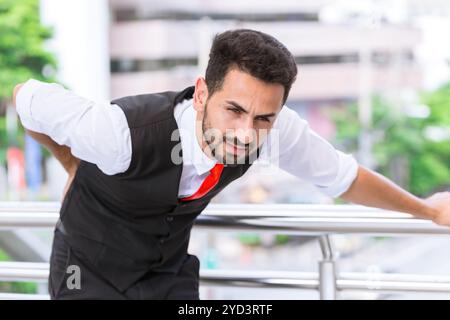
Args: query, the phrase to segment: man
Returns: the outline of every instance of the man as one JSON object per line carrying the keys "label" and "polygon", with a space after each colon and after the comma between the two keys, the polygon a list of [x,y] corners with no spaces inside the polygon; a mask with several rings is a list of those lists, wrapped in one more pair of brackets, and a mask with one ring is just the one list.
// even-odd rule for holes
{"label": "man", "polygon": [[[193,222],[214,196],[228,184],[243,175],[253,162],[274,159],[280,168],[312,183],[327,195],[364,205],[405,212],[446,225],[450,225],[449,193],[438,193],[427,199],[420,199],[400,188],[385,178],[357,164],[353,157],[336,150],[327,142],[309,129],[308,124],[284,104],[297,74],[297,68],[293,56],[281,43],[269,35],[252,30],[240,29],[219,34],[214,39],[205,76],[197,79],[195,85],[180,92],[167,92],[126,97],[105,104],[93,102],[78,96],[58,85],[29,80],[15,88],[14,98],[18,114],[27,132],[49,149],[70,174],[56,229],[50,265],[49,290],[53,299],[198,299],[199,260],[186,252]],[[79,287],[68,286],[68,268],[79,267],[81,282]],[[275,141],[279,151],[273,154],[270,141]]]}

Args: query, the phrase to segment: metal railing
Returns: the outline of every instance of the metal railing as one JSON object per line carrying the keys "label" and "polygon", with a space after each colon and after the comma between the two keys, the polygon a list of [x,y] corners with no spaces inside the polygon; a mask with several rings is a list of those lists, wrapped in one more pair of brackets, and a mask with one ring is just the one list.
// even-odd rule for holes
{"label": "metal railing", "polygon": [[[196,220],[195,229],[207,230],[252,231],[282,234],[313,236],[318,237],[322,255],[319,265],[318,273],[276,271],[200,270],[200,283],[210,285],[308,289],[318,291],[321,299],[336,299],[338,291],[351,290],[386,292],[411,292],[450,293],[450,277],[398,274],[377,274],[376,279],[366,273],[337,273],[336,268],[336,260],[329,235],[337,234],[394,235],[450,235],[450,228],[438,226],[427,220],[418,219],[407,214],[350,205],[296,205],[292,204],[260,205],[241,204],[237,205],[210,204]],[[31,202],[0,202],[0,229],[53,227],[58,220],[59,203]],[[46,282],[48,275],[48,263],[1,262],[0,267],[0,281],[29,281]],[[0,299],[20,299],[27,298],[34,299],[49,298],[44,295],[21,295],[9,294],[0,294]]]}

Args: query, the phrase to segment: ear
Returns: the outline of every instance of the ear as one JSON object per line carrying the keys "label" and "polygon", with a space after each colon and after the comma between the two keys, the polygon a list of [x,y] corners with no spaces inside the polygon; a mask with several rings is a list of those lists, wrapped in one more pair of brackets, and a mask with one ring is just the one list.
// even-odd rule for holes
{"label": "ear", "polygon": [[193,103],[194,109],[198,112],[202,112],[204,111],[204,107],[208,98],[208,91],[206,83],[204,78],[203,77],[199,77],[196,81],[195,86],[195,90],[193,98]]}

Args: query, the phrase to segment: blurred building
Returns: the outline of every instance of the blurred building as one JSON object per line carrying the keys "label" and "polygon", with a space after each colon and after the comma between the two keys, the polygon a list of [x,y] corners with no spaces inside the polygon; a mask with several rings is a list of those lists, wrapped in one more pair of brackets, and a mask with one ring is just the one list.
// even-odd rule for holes
{"label": "blurred building", "polygon": [[[333,138],[335,130],[333,121],[328,118],[328,110],[332,107],[345,107],[350,102],[358,102],[360,121],[368,127],[370,123],[371,96],[376,93],[393,96],[401,104],[415,104],[410,98],[427,83],[446,78],[449,70],[443,67],[443,54],[438,54],[439,37],[428,37],[440,30],[437,25],[429,32],[423,32],[435,22],[418,19],[431,14],[435,18],[440,13],[447,16],[450,6],[444,1],[434,0],[432,5],[413,0],[345,0],[307,0],[303,1],[285,0],[276,2],[267,0],[229,1],[205,0],[168,0],[164,1],[146,0],[97,0],[94,5],[90,0],[69,1],[53,0],[40,0],[43,22],[54,27],[55,36],[49,47],[56,53],[60,64],[58,79],[79,94],[95,100],[111,99],[123,96],[167,90],[179,90],[194,83],[196,78],[204,73],[213,36],[222,31],[234,28],[250,28],[269,33],[283,42],[294,55],[299,65],[299,76],[293,87],[287,104],[308,121],[313,129],[327,139]],[[367,165],[371,158],[370,135],[362,133],[361,138],[365,147],[358,151],[358,160]],[[270,187],[264,187],[265,192],[257,192],[245,199],[261,198],[262,194],[275,194]],[[280,193],[287,194],[289,190],[299,190],[299,187],[288,187]],[[48,172],[60,175],[59,171],[48,168]],[[62,182],[49,190],[59,190]],[[291,197],[286,194],[282,201],[290,201]],[[305,196],[311,198],[312,191],[308,189]],[[427,60],[426,68],[420,60]]]}
{"label": "blurred building", "polygon": [[299,76],[291,91],[288,105],[302,114],[316,131],[326,137],[333,136],[333,124],[322,115],[322,107],[338,105],[361,98],[361,94],[381,93],[422,88],[422,74],[414,54],[421,40],[421,32],[406,22],[389,22],[382,14],[365,16],[355,14],[335,5],[336,1],[279,1],[275,7],[273,1],[252,0],[241,2],[227,1],[178,1],[110,0],[111,17],[110,40],[111,73],[111,95],[115,97],[153,91],[180,89],[193,84],[197,76],[203,74],[212,38],[216,33],[233,28],[252,28],[271,34],[285,44],[295,57],[299,65]]}
{"label": "blurred building", "polygon": [[[351,101],[358,101],[360,106],[365,106],[373,93],[392,95],[415,92],[425,87],[428,76],[432,86],[449,77],[449,69],[444,63],[450,52],[450,43],[443,41],[450,26],[450,6],[447,0],[373,0],[301,0],[248,0],[244,1],[190,0],[41,0],[42,22],[55,28],[55,36],[49,47],[57,56],[59,62],[58,79],[80,95],[96,100],[110,99],[128,95],[166,90],[178,90],[193,84],[197,76],[203,75],[207,60],[212,37],[217,33],[232,28],[250,28],[267,32],[282,41],[293,53],[299,65],[299,78],[292,89],[288,105],[298,111],[322,137],[330,138],[334,132],[333,124],[324,112],[327,108],[345,106]],[[442,262],[442,248],[447,243],[422,240],[417,248],[417,239],[402,238],[402,243],[362,241],[358,235],[347,240],[343,237],[337,243],[339,251],[344,253],[341,266],[344,271],[358,270],[370,264],[388,272],[402,271],[419,273],[427,269],[437,274],[447,274],[448,264]],[[293,270],[312,270],[319,254],[316,243],[302,244],[301,253],[298,247],[276,248],[247,248],[229,236],[197,234],[192,237],[191,246],[202,259],[206,268],[214,268],[218,265]],[[246,203],[279,202],[283,203],[302,202],[312,203],[325,201],[312,187],[285,175],[260,176],[250,173],[232,184],[214,200]],[[28,261],[47,260],[49,247],[43,245],[38,235],[21,231],[0,233],[0,246],[14,259]],[[49,194],[52,200],[58,200],[66,179],[65,173],[53,157],[46,164]],[[8,189],[6,173],[0,166],[0,194]],[[240,287],[239,297],[263,297],[252,290],[247,293]],[[276,296],[289,297],[287,290],[282,291]],[[427,68],[421,63],[421,56],[426,58]],[[235,293],[227,293],[224,298],[233,298]],[[399,253],[392,257],[393,247]],[[299,298],[298,291],[290,296]],[[354,256],[350,255],[350,251],[358,251]],[[441,15],[445,18],[441,21],[436,17]]]}
{"label": "blurred building", "polygon": [[[141,93],[180,89],[194,84],[197,76],[204,74],[213,35],[228,29],[239,28],[256,29],[272,35],[281,41],[294,55],[299,67],[299,76],[292,88],[287,105],[295,110],[310,123],[311,127],[322,136],[329,139],[334,137],[335,129],[327,111],[331,107],[345,107],[350,102],[357,101],[360,109],[360,120],[369,126],[371,110],[371,98],[373,94],[394,95],[416,91],[422,88],[422,70],[416,58],[416,52],[421,42],[421,32],[409,22],[407,8],[400,1],[390,1],[388,10],[381,5],[371,6],[372,1],[349,2],[317,0],[305,1],[287,0],[276,2],[264,0],[234,1],[171,0],[162,2],[139,0],[109,0],[111,18],[110,22],[111,98]],[[259,202],[269,201],[282,202],[323,202],[324,198],[307,184],[288,177],[281,172],[268,179],[251,171],[237,184],[233,184],[217,199],[247,202],[262,198]],[[370,166],[371,162],[370,135],[361,135],[365,147],[360,149],[357,156],[360,162]]]}

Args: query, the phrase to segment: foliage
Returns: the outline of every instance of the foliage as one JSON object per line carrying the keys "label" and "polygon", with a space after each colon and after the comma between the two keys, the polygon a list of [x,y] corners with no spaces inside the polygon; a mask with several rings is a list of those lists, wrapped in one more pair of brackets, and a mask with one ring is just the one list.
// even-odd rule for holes
{"label": "foliage", "polygon": [[0,0],[0,165],[5,164],[5,156],[7,144],[13,144],[21,146],[23,143],[23,131],[21,127],[16,137],[7,137],[5,115],[6,106],[10,102],[14,86],[31,78],[46,81],[54,81],[52,74],[56,67],[56,63],[53,55],[46,50],[43,43],[52,36],[52,29],[42,26],[39,20],[39,0],[23,0],[19,1],[11,0]]}
{"label": "foliage", "polygon": [[[37,293],[37,284],[32,282],[0,282],[0,292],[17,293],[24,293],[33,294]],[[4,251],[0,249],[0,261],[8,261],[11,259],[10,258]]]}
{"label": "foliage", "polygon": [[49,76],[44,76],[43,71],[44,67],[51,67],[55,68],[56,64],[54,57],[44,48],[44,41],[50,38],[52,34],[51,29],[41,25],[39,19],[39,0],[23,0],[19,1],[11,0],[0,0],[0,100],[9,99],[13,88],[17,84],[31,78],[36,78],[42,80],[49,80]]}
{"label": "foliage", "polygon": [[[430,115],[426,118],[416,118],[408,117],[401,106],[395,105],[380,97],[373,97],[373,123],[372,136],[374,141],[373,152],[377,165],[375,169],[417,195],[425,196],[440,189],[445,189],[450,183],[450,145],[446,139],[437,142],[426,135],[427,128],[433,127],[444,128],[450,128],[450,83],[433,92],[423,94],[422,102],[430,108]],[[346,109],[331,113],[337,125],[337,131],[336,142],[342,145],[350,152],[355,152],[357,148],[358,134],[361,129],[357,116],[357,106],[353,104]]]}

